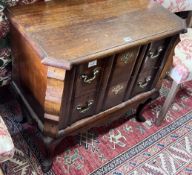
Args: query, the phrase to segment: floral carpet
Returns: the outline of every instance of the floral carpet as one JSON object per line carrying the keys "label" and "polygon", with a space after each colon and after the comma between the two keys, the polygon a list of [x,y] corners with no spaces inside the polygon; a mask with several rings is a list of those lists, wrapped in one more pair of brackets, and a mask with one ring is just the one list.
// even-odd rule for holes
{"label": "floral carpet", "polygon": [[[101,175],[105,174],[112,175],[143,175],[147,174],[154,175],[171,175],[178,174],[187,175],[192,174],[192,82],[183,85],[182,89],[178,93],[171,109],[166,116],[166,120],[161,127],[155,127],[154,122],[155,118],[158,113],[170,87],[170,82],[165,81],[159,98],[146,107],[143,114],[147,120],[143,123],[137,123],[129,112],[120,119],[112,123],[108,123],[104,126],[92,129],[86,132],[73,137],[67,137],[57,149],[57,152],[52,169],[46,175]],[[5,175],[30,175],[43,174],[39,162],[44,159],[43,150],[43,146],[39,138],[40,133],[35,124],[19,123],[14,120],[22,114],[20,107],[14,98],[0,102],[0,112],[13,138],[16,149],[15,156],[10,160],[0,165]],[[0,101],[4,98],[5,94],[0,95]]]}

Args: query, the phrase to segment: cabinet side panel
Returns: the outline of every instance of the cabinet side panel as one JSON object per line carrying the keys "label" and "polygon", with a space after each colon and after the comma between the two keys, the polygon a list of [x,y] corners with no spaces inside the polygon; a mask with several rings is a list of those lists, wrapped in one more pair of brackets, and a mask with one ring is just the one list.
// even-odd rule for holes
{"label": "cabinet side panel", "polygon": [[12,72],[13,80],[19,88],[25,97],[28,102],[40,118],[41,119],[43,119],[44,111],[44,106],[45,96],[47,81],[47,67],[41,63],[41,59],[39,55],[38,55],[30,44],[25,38],[17,29],[14,25],[11,25],[10,36],[11,47],[13,55],[13,70]]}

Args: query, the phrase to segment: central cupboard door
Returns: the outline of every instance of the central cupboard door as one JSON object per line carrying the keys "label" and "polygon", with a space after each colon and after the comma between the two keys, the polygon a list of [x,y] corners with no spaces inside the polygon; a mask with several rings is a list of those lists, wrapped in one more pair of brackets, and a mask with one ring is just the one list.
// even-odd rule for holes
{"label": "central cupboard door", "polygon": [[104,102],[102,111],[103,110],[105,110],[109,108],[119,104],[122,102],[123,102],[124,96],[127,89],[128,84],[132,73],[140,51],[140,47],[135,47],[118,54],[114,57],[113,64],[110,76],[105,94]]}

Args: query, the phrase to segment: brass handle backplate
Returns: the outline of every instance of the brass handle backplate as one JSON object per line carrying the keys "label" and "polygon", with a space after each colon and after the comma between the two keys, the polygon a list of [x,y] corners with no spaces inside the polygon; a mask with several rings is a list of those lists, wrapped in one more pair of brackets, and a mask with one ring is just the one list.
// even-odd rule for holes
{"label": "brass handle backplate", "polygon": [[147,56],[151,59],[154,59],[160,56],[161,52],[163,51],[163,47],[161,46],[157,48],[159,49],[155,52],[151,51],[149,51],[149,55]]}
{"label": "brass handle backplate", "polygon": [[119,85],[115,86],[112,90],[112,92],[115,94],[113,95],[118,95],[119,93],[124,87],[123,85]]}
{"label": "brass handle backplate", "polygon": [[149,77],[145,78],[145,81],[139,81],[138,83],[139,87],[144,88],[148,85],[151,80],[151,76],[147,76]]}
{"label": "brass handle backplate", "polygon": [[91,77],[89,77],[89,75],[84,74],[80,75],[80,76],[84,83],[85,83],[89,84],[95,80],[100,71],[100,69],[99,68],[95,68],[92,73]]}
{"label": "brass handle backplate", "polygon": [[128,64],[129,63],[129,59],[130,61],[133,57],[134,59],[135,53],[133,52],[126,52],[128,53],[124,53],[121,57],[121,61],[125,64]]}
{"label": "brass handle backplate", "polygon": [[79,113],[84,113],[88,111],[94,103],[94,101],[93,100],[89,100],[89,102],[88,100],[84,106],[80,105],[79,104],[76,108],[77,111],[78,109]]}

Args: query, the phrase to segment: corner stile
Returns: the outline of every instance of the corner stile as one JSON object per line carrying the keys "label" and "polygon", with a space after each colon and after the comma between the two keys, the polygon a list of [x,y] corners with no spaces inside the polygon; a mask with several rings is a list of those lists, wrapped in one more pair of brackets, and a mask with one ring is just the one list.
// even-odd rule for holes
{"label": "corner stile", "polygon": [[51,66],[48,66],[47,79],[47,87],[46,91],[44,107],[45,109],[44,120],[45,118],[44,132],[47,134],[55,137],[57,134],[58,130],[58,126],[60,119],[60,111],[62,103],[62,97],[64,89],[64,83],[66,72],[66,70],[60,68],[56,68]]}

